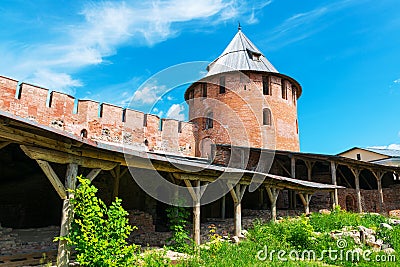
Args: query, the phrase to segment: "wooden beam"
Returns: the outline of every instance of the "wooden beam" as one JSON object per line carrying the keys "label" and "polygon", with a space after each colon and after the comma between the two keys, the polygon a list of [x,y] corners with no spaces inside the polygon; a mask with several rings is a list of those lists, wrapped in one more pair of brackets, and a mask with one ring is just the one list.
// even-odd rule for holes
{"label": "wooden beam", "polygon": [[[337,164],[333,161],[331,161],[330,164],[331,173],[332,183],[333,185],[337,186],[337,173],[336,175]],[[334,189],[334,206],[338,206],[338,190],[336,189]]]}
{"label": "wooden beam", "polygon": [[195,187],[194,189],[190,181],[191,180],[184,180],[185,183],[193,200],[193,238],[194,242],[197,246],[201,244],[201,232],[200,227],[201,229],[200,218],[200,208],[201,202],[200,204],[201,196],[200,182],[199,180],[195,181]]}
{"label": "wooden beam", "polygon": [[225,219],[226,215],[226,195],[224,195],[221,200],[221,219]]}
{"label": "wooden beam", "polygon": [[306,160],[305,159],[303,160],[307,168],[307,177],[308,181],[312,181],[312,171],[314,164],[315,166],[315,161],[312,161]]}
{"label": "wooden beam", "polygon": [[360,172],[360,177],[363,178],[363,179],[366,183],[370,189],[371,190],[373,190],[373,188],[364,175]]}
{"label": "wooden beam", "polygon": [[337,171],[345,181],[349,188],[353,188],[352,186],[347,179],[339,167],[337,167]]}
{"label": "wooden beam", "polygon": [[291,176],[291,172],[289,172],[283,164],[284,163],[280,162],[280,160],[276,159],[277,164],[280,166],[281,166],[282,169],[290,176]]}
{"label": "wooden beam", "polygon": [[381,171],[375,172],[371,170],[371,171],[377,180],[377,185],[378,189],[377,189],[379,197],[378,196],[379,201],[380,213],[384,213],[384,199],[382,185],[382,179],[385,173],[386,172],[379,172]]}
{"label": "wooden beam", "polygon": [[6,141],[4,142],[0,142],[0,150],[4,148],[8,145],[12,143],[7,141]]}
{"label": "wooden beam", "polygon": [[362,213],[362,201],[361,194],[360,190],[359,177],[361,170],[350,167],[349,167],[353,174],[355,178],[356,192],[357,201],[358,211],[360,213]]}
{"label": "wooden beam", "polygon": [[40,160],[36,160],[36,161],[46,176],[53,186],[56,191],[59,195],[61,199],[66,199],[67,197],[67,193],[65,188],[63,184],[60,180],[57,175],[54,171],[50,165],[47,161]]}
{"label": "wooden beam", "polygon": [[241,210],[241,202],[247,187],[248,186],[244,185],[236,184],[230,191],[233,199],[234,205],[234,235],[240,237],[242,236],[241,231],[242,231]]}
{"label": "wooden beam", "polygon": [[311,200],[312,194],[304,193],[299,193],[299,196],[304,206],[305,210],[305,214],[309,214],[310,213],[309,206]]}
{"label": "wooden beam", "polygon": [[[68,236],[73,218],[73,207],[70,201],[74,196],[71,190],[75,190],[76,184],[76,179],[78,171],[78,165],[74,163],[70,163],[67,167],[66,175],[65,180],[65,185],[68,190],[67,192],[68,196],[63,202],[62,218],[60,230],[60,236],[63,237]],[[57,261],[57,266],[65,267],[69,267],[70,250],[66,240],[59,240],[58,252]]]}
{"label": "wooden beam", "polygon": [[114,179],[113,189],[112,196],[112,200],[114,200],[118,197],[119,191],[119,187],[121,175],[121,169],[120,165],[117,165],[114,169],[110,170],[111,173]]}
{"label": "wooden beam", "polygon": [[53,147],[51,148],[61,149],[70,148],[71,144],[66,143],[62,142],[35,134],[31,133],[25,131],[7,127],[2,125],[0,125],[0,138],[6,139],[10,141],[22,144],[33,145],[43,145],[47,147]]}
{"label": "wooden beam", "polygon": [[97,169],[92,169],[86,177],[88,179],[92,182],[102,170],[99,168],[95,168]]}
{"label": "wooden beam", "polygon": [[272,221],[276,221],[277,214],[276,203],[280,190],[276,188],[265,187],[271,203],[271,209]]}
{"label": "wooden beam", "polygon": [[32,159],[40,160],[62,164],[74,163],[83,167],[92,169],[99,168],[105,170],[111,170],[119,163],[84,157],[70,154],[54,150],[36,147],[21,145],[21,149],[25,152],[26,155]]}
{"label": "wooden beam", "polygon": [[291,174],[290,172],[291,177],[295,179],[296,177],[296,158],[292,156],[291,159]]}

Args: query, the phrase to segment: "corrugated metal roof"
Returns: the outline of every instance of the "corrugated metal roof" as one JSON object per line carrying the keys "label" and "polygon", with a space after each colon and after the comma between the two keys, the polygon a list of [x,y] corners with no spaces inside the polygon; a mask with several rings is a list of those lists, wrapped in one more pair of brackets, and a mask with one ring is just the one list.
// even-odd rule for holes
{"label": "corrugated metal roof", "polygon": [[240,29],[223,52],[218,58],[208,65],[208,71],[207,76],[209,76],[221,73],[232,71],[247,71],[245,70],[279,73],[277,70],[268,60],[257,48],[244,34]]}
{"label": "corrugated metal roof", "polygon": [[367,148],[362,148],[362,149],[376,153],[384,155],[391,157],[400,157],[400,150],[392,149],[383,149],[379,148],[365,147]]}

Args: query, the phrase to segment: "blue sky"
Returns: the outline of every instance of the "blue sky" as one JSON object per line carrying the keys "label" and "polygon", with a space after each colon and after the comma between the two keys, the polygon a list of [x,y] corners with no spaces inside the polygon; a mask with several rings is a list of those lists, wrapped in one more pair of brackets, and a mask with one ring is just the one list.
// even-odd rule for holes
{"label": "blue sky", "polygon": [[[56,1],[48,0],[26,1],[12,1],[2,0],[0,26],[0,75],[7,76],[71,94],[78,98],[86,98],[126,106],[132,100],[131,106],[139,110],[176,118],[184,119],[187,112],[182,95],[185,88],[182,84],[196,78],[207,63],[218,57],[237,31],[237,21],[241,22],[244,32],[258,47],[279,71],[296,79],[304,88],[298,107],[301,147],[302,152],[337,153],[353,146],[386,146],[400,144],[400,4],[394,0],[376,1],[366,0],[313,1],[281,0],[265,1],[205,0],[126,1]],[[169,67],[187,62],[199,62],[182,66],[193,66],[193,73],[185,74],[181,82],[178,77],[182,67]],[[163,75],[168,77],[172,84],[163,84]],[[169,87],[177,87],[169,93],[163,94]],[[159,99],[156,107],[151,103]]]}

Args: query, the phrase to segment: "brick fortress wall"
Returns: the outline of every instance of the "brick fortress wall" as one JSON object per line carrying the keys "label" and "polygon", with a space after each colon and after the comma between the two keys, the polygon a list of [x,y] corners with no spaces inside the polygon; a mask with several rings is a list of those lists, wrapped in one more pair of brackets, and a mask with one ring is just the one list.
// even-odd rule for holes
{"label": "brick fortress wall", "polygon": [[[193,124],[169,119],[161,119],[155,115],[147,114],[137,111],[120,107],[105,103],[101,103],[90,100],[77,100],[73,97],[59,92],[53,91],[26,83],[20,83],[16,80],[0,76],[0,110],[7,112],[25,119],[31,120],[43,125],[63,130],[69,133],[96,141],[107,142],[115,144],[124,144],[142,150],[146,149],[174,153],[179,153],[190,156],[194,155],[195,142]],[[148,140],[148,147],[143,143]]]}

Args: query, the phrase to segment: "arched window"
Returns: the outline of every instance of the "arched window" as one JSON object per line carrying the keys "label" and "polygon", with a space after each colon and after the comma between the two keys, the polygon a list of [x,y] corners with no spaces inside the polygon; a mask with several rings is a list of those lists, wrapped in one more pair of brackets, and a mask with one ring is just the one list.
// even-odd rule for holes
{"label": "arched window", "polygon": [[213,128],[213,112],[208,112],[206,116],[205,121],[204,129],[209,129]]}
{"label": "arched window", "polygon": [[263,125],[271,125],[272,120],[271,116],[271,112],[269,108],[264,108],[263,111]]}
{"label": "arched window", "polygon": [[88,133],[86,129],[82,129],[80,135],[81,137],[86,138],[87,138],[87,135]]}

